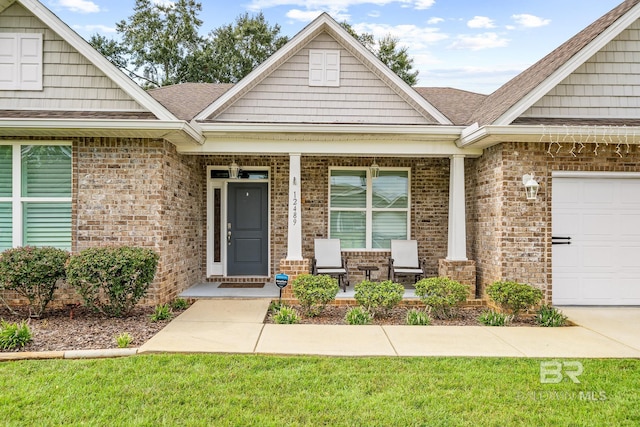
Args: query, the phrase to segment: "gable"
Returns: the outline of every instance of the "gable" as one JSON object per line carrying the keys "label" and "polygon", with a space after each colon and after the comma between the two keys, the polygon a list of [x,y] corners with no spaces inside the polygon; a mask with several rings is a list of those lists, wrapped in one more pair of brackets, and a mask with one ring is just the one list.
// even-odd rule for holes
{"label": "gable", "polygon": [[618,35],[521,115],[521,119],[544,118],[624,119],[638,117],[637,111],[640,106],[640,19]]}
{"label": "gable", "polygon": [[0,13],[0,33],[42,34],[43,41],[42,72],[42,90],[0,90],[0,110],[5,110],[4,116],[29,117],[28,111],[82,111],[85,116],[90,112],[115,112],[119,114],[133,113],[140,118],[146,116],[148,111],[130,96],[102,71],[32,13],[16,1]]}
{"label": "gable", "polygon": [[[426,118],[410,105],[369,69],[357,58],[326,32],[322,32],[219,115],[208,118],[217,122],[299,123],[340,123],[363,124],[434,124],[438,122],[431,117]],[[327,85],[310,83],[310,52],[339,52],[340,68],[339,84]]]}

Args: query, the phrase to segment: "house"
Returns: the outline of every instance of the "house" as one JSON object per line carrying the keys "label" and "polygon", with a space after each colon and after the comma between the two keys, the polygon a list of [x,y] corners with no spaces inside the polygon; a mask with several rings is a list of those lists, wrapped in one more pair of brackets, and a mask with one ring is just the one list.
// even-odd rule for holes
{"label": "house", "polygon": [[[430,275],[445,275],[471,285],[480,298],[486,285],[497,280],[517,280],[543,288],[547,302],[583,305],[640,305],[640,113],[640,0],[627,0],[489,96],[448,88],[410,88],[326,14],[320,16],[244,79],[235,85],[185,84],[143,91],[36,0],[0,0],[0,249],[23,245],[51,245],[78,251],[91,246],[126,244],[154,248],[160,255],[159,270],[145,304],[168,301],[193,284],[206,281],[266,281],[281,271],[293,275],[308,272],[314,237],[339,238],[351,265],[372,264],[386,267],[390,239],[416,239]],[[536,196],[528,199],[524,184],[539,184]],[[380,176],[371,176],[374,163]]]}

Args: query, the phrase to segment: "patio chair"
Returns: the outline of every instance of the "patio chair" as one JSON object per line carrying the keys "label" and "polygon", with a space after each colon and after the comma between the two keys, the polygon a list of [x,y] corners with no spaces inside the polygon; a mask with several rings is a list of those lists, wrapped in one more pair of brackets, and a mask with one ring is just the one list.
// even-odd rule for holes
{"label": "patio chair", "polygon": [[425,276],[425,261],[420,262],[418,256],[418,248],[416,240],[391,240],[391,256],[389,259],[388,279],[394,281],[396,276],[414,276],[414,283],[418,281],[418,278]]}
{"label": "patio chair", "polygon": [[349,275],[346,258],[341,256],[341,248],[339,239],[314,239],[314,256],[312,260],[312,275],[328,275],[337,278],[340,286],[346,293],[346,288],[349,284]]}

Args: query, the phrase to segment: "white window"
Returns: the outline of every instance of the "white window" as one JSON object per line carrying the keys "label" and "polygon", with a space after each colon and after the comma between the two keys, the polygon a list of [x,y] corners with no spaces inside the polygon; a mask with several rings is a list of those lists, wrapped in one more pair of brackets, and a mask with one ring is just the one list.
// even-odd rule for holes
{"label": "white window", "polygon": [[340,238],[342,249],[389,249],[391,239],[408,239],[410,231],[409,168],[381,168],[378,178],[372,179],[368,168],[331,168],[329,188],[329,238]]}
{"label": "white window", "polygon": [[340,50],[309,50],[309,86],[327,86],[338,87],[340,84]]}
{"label": "white window", "polygon": [[43,41],[42,34],[0,33],[0,90],[42,90],[43,86]]}
{"label": "white window", "polygon": [[67,145],[13,145],[0,145],[0,251],[8,248],[20,246],[51,246],[69,250],[71,246],[71,203],[72,181],[71,147]]}

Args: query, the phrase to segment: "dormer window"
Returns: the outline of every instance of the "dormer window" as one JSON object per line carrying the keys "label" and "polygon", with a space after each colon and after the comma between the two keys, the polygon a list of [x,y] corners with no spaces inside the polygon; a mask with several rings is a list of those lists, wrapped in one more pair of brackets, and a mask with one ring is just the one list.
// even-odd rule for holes
{"label": "dormer window", "polygon": [[43,38],[41,33],[34,34],[22,33],[0,33],[0,90],[43,90]]}
{"label": "dormer window", "polygon": [[313,50],[313,49],[309,51],[309,86],[319,86],[338,87],[340,84],[340,50]]}

